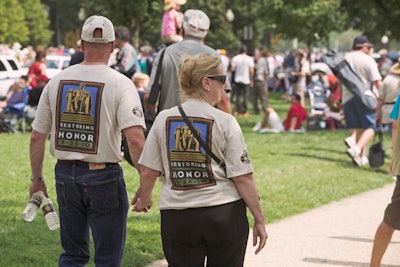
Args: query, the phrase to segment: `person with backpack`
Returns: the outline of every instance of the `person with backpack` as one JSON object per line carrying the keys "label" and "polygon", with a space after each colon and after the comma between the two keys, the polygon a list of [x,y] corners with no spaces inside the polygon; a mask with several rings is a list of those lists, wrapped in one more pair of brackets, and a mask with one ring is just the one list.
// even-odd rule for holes
{"label": "person with backpack", "polygon": [[[346,127],[354,132],[355,138],[349,137],[345,139],[345,144],[349,147],[346,152],[356,166],[368,165],[367,150],[367,146],[374,136],[376,128],[376,110],[369,110],[360,99],[353,94],[344,84],[342,87],[342,103]],[[355,38],[353,42],[353,51],[346,54],[345,58],[352,69],[358,76],[364,84],[364,94],[370,89],[370,93],[378,94],[374,88],[374,86],[379,90],[382,78],[376,63],[370,55],[372,45],[365,35],[360,35]]]}
{"label": "person with backpack", "polygon": [[[218,51],[204,44],[205,38],[208,33],[210,25],[210,19],[202,10],[189,9],[184,12],[184,17],[182,21],[183,35],[184,37],[182,41],[170,45],[158,53],[154,61],[149,83],[145,90],[144,99],[146,115],[153,118],[162,110],[179,105],[182,101],[181,94],[179,90],[179,84],[176,75],[182,57],[186,55],[195,55],[201,53],[207,53],[219,57]],[[230,103],[227,95],[225,92],[221,100],[217,105],[218,108],[230,113]],[[154,93],[154,99],[151,97]]]}

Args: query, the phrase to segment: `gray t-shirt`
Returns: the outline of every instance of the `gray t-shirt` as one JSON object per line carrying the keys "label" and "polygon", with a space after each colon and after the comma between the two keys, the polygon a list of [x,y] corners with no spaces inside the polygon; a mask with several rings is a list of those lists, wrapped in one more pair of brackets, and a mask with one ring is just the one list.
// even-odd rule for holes
{"label": "gray t-shirt", "polygon": [[[202,53],[207,53],[215,56],[220,57],[217,51],[212,48],[201,43],[199,39],[190,38],[186,37],[184,40],[171,45],[166,48],[162,64],[162,69],[160,77],[161,81],[161,93],[158,105],[158,109],[159,111],[179,105],[182,101],[180,96],[179,81],[178,83],[177,73],[181,59],[184,55],[194,55]],[[159,59],[161,51],[153,64],[153,66],[148,87],[145,89],[145,93],[149,93],[154,81]]]}
{"label": "gray t-shirt", "polygon": [[[370,55],[368,55],[361,51],[353,51],[346,54],[345,58],[351,67],[354,71],[360,78],[364,84],[366,90],[371,88],[373,81],[377,81],[382,79],[378,69],[377,64]],[[355,96],[344,86],[342,86],[342,102],[343,104],[347,102]],[[379,94],[376,88],[372,88],[377,96]]]}

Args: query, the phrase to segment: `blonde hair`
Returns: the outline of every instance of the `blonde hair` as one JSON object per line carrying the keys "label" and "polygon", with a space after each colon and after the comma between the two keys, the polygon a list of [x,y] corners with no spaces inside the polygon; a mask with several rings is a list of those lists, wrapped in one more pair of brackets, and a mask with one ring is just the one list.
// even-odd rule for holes
{"label": "blonde hair", "polygon": [[134,83],[137,88],[139,85],[139,81],[149,79],[149,75],[146,75],[148,74],[137,72],[139,73],[135,73],[132,77],[132,80]]}
{"label": "blonde hair", "polygon": [[178,72],[178,77],[181,93],[182,91],[182,96],[185,100],[197,92],[201,87],[201,81],[203,77],[217,75],[217,69],[221,62],[220,58],[204,53],[193,56],[184,56],[181,61]]}

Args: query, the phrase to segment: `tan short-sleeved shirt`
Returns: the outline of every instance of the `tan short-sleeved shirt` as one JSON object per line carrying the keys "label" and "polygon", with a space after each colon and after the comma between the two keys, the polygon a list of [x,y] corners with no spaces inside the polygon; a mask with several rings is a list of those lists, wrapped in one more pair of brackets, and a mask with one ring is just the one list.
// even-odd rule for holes
{"label": "tan short-sleeved shirt", "polygon": [[126,128],[134,126],[145,127],[142,107],[138,93],[132,81],[121,74],[104,65],[91,66],[79,64],[69,67],[51,79],[44,89],[40,99],[36,116],[32,126],[34,130],[44,134],[51,134],[51,140],[50,151],[52,155],[61,160],[80,160],[88,162],[121,162],[121,131]]}
{"label": "tan short-sleeved shirt", "polygon": [[234,117],[215,108],[203,101],[194,99],[190,99],[181,105],[186,114],[193,122],[193,126],[207,146],[212,150],[214,154],[226,164],[226,172],[207,154],[193,135],[181,116],[177,107],[163,111],[158,115],[148,136],[139,162],[152,169],[157,170],[164,174],[161,178],[163,185],[159,205],[160,209],[180,209],[213,206],[232,202],[241,198],[237,189],[230,178],[251,173],[253,171],[240,127]]}

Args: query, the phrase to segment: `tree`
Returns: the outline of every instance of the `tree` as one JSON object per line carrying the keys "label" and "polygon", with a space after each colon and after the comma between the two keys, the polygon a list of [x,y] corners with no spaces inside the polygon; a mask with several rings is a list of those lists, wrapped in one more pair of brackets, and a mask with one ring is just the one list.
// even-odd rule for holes
{"label": "tree", "polygon": [[28,36],[29,32],[25,18],[25,13],[23,8],[18,0],[2,0],[3,4],[0,10],[0,43],[7,43],[11,44],[17,42],[22,43],[28,41],[29,37]]}
{"label": "tree", "polygon": [[341,0],[341,8],[342,12],[347,13],[348,17],[346,24],[347,28],[359,29],[367,35],[371,42],[376,44],[380,44],[382,35],[386,35],[392,39],[400,39],[400,28],[395,26],[400,23],[400,2],[396,0],[381,0],[357,1]]}
{"label": "tree", "polygon": [[28,40],[22,44],[26,45],[31,45],[36,46],[40,45],[45,47],[49,45],[53,32],[49,28],[50,21],[49,21],[47,12],[46,11],[44,5],[41,4],[40,0],[19,0],[24,7],[25,15],[25,22],[29,29]]}
{"label": "tree", "polygon": [[[190,0],[181,8],[183,12],[189,8],[202,10],[209,16],[211,23],[210,31],[206,38],[206,43],[215,48],[224,48],[230,51],[236,50],[240,44],[246,44],[251,48],[262,45],[274,51],[273,45],[281,39],[296,39],[310,47],[317,45],[324,46],[329,46],[329,36],[331,32],[342,32],[348,29],[358,29],[365,33],[374,44],[379,44],[382,36],[387,35],[391,41],[400,38],[400,28],[394,27],[400,20],[400,0],[369,0],[361,1],[339,0],[232,0]],[[83,21],[90,15],[100,14],[109,17],[115,25],[124,25],[130,29],[133,37],[133,43],[137,49],[141,45],[148,44],[155,46],[161,43],[160,31],[164,0],[143,0],[139,1],[125,0],[71,0],[67,1],[53,0],[2,0],[2,7],[0,11],[0,43],[8,43],[19,42],[23,44],[46,45],[50,42],[54,46],[64,45],[73,46],[79,36]],[[232,9],[235,18],[230,23],[226,16],[227,9]],[[84,10],[87,16],[79,17],[80,10]]]}
{"label": "tree", "polygon": [[[235,35],[234,31],[234,27],[235,19],[231,22],[229,22],[226,16],[226,13],[229,8],[228,5],[233,6],[226,2],[228,1],[212,0],[192,0],[185,5],[185,10],[190,9],[198,9],[202,10],[206,13],[210,20],[210,29],[207,35],[205,40],[208,45],[216,49],[221,48],[232,51],[232,50],[237,49],[240,43],[240,39]],[[236,14],[233,15],[236,17]]]}
{"label": "tree", "polygon": [[[51,23],[51,28],[54,32],[51,42],[53,46],[59,46],[65,43],[65,36],[70,32],[81,28],[82,21],[80,21],[78,17],[79,11],[82,6],[87,0],[83,1],[78,0],[74,0],[62,1],[62,3],[58,0],[41,0],[46,6],[48,10],[49,15],[49,19]],[[71,43],[74,43],[78,40],[75,40]]]}
{"label": "tree", "polygon": [[121,25],[126,26],[130,29],[133,39],[133,45],[137,48],[144,43],[156,44],[160,42],[161,15],[163,10],[163,1],[141,0],[142,1],[119,0],[102,0],[97,2],[96,1],[97,10],[102,11],[112,20],[115,26]]}
{"label": "tree", "polygon": [[273,12],[271,12],[276,25],[276,31],[282,34],[288,38],[297,38],[301,41],[304,41],[308,47],[311,47],[321,40],[328,41],[329,33],[333,31],[343,31],[346,19],[346,13],[341,12],[340,3],[338,0],[327,0],[323,1],[317,0],[307,0],[303,1],[291,0],[275,0],[273,4]]}

